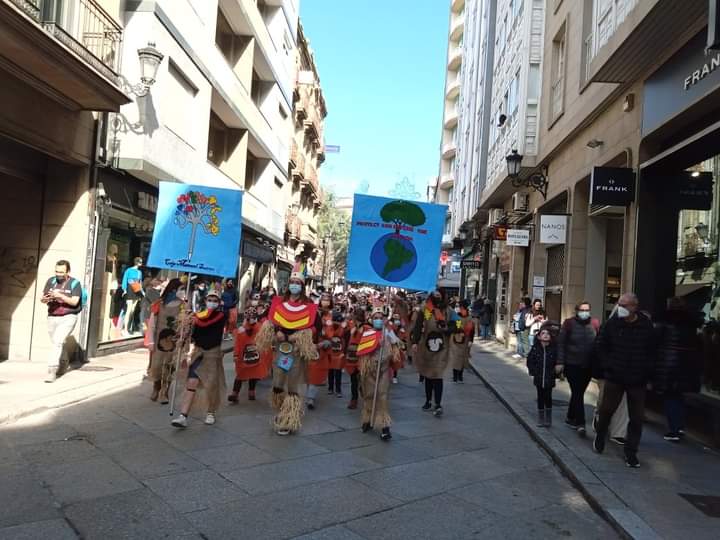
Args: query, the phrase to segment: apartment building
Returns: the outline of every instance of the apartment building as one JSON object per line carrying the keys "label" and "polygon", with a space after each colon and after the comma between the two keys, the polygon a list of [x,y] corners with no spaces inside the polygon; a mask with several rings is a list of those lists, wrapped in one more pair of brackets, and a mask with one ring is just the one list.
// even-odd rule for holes
{"label": "apartment building", "polygon": [[[124,36],[123,19],[110,1],[90,0],[69,3],[52,0],[0,0],[0,178],[4,184],[2,212],[0,298],[4,308],[0,317],[0,360],[28,360],[44,362],[51,347],[46,328],[47,307],[40,303],[45,283],[54,273],[55,261],[63,259],[71,262],[71,275],[88,287],[91,282],[95,226],[94,204],[96,185],[93,169],[98,111],[117,111],[130,100],[118,75],[118,69]],[[74,331],[81,355],[86,351],[88,312],[85,308]]]}
{"label": "apartment building", "polygon": [[325,159],[323,128],[327,110],[312,49],[300,23],[297,30],[297,46],[295,56],[292,120],[293,124],[289,163],[291,181],[286,184],[283,193],[286,203],[285,242],[279,253],[278,286],[280,291],[288,284],[292,264],[297,260],[302,260],[307,266],[309,279],[319,284],[322,279],[322,268],[325,258],[321,252],[328,246],[318,235],[318,212],[323,201],[323,196],[319,181],[319,170]]}
{"label": "apartment building", "polygon": [[[105,190],[98,233],[94,294],[98,300],[92,310],[93,348],[98,352],[105,352],[133,342],[113,324],[113,293],[124,270],[137,255],[145,260],[150,248],[159,181],[172,181],[243,190],[243,231],[237,280],[242,298],[249,289],[277,283],[277,256],[285,241],[288,171],[294,122],[293,113],[298,12],[296,0],[153,0],[119,3],[124,27],[121,79],[126,82],[133,99],[108,117],[99,154],[98,180]],[[132,84],[145,78],[137,59],[138,50],[149,50],[162,58],[151,86]]]}

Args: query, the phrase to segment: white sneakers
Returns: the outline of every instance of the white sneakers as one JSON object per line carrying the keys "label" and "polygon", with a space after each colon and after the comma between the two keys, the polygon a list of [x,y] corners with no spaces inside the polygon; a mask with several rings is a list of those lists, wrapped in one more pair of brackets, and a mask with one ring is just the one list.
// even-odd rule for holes
{"label": "white sneakers", "polygon": [[394,384],[398,384],[398,379],[397,377],[393,377],[392,379],[392,383]]}
{"label": "white sneakers", "polygon": [[181,428],[186,428],[188,424],[188,420],[186,416],[182,414],[179,415],[179,416],[175,418],[171,421],[171,425],[174,427]]}
{"label": "white sneakers", "polygon": [[206,416],[204,423],[207,425],[214,425],[216,421],[215,415],[216,414],[208,412]]}
{"label": "white sneakers", "polygon": [[53,383],[57,379],[57,375],[58,367],[49,367],[47,377],[45,378],[45,382],[48,383]]}

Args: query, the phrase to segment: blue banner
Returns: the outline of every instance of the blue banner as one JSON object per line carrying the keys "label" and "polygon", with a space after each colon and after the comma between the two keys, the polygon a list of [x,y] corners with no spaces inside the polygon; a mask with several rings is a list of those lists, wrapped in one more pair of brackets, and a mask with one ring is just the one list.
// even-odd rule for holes
{"label": "blue banner", "polygon": [[355,194],[347,264],[347,280],[390,286],[413,290],[430,291],[436,287],[441,243],[447,207],[442,205]]}
{"label": "blue banner", "polygon": [[160,181],[158,206],[152,242],[147,264],[152,267],[225,277],[231,277],[237,275],[241,232],[242,191]]}

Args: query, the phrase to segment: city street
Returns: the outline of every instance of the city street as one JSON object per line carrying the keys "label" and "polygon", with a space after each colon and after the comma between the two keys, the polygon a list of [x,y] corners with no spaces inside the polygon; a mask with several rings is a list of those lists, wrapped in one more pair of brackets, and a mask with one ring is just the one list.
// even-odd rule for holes
{"label": "city street", "polygon": [[[376,433],[360,433],[359,412],[346,409],[349,386],[345,375],[344,400],[321,393],[317,409],[306,413],[300,435],[281,438],[272,433],[267,381],[258,386],[258,402],[248,402],[243,388],[240,403],[221,410],[216,426],[208,427],[195,417],[184,432],[170,427],[167,407],[148,401],[149,384],[30,417],[0,427],[0,466],[4,483],[0,496],[0,539],[39,538],[213,538],[396,539],[415,538],[613,538],[616,532],[594,512],[491,392],[470,372],[463,386],[446,381],[443,418],[436,418],[420,410],[424,397],[414,369],[402,370],[399,384],[391,387],[392,441],[384,444]],[[224,360],[231,381],[230,355]]]}

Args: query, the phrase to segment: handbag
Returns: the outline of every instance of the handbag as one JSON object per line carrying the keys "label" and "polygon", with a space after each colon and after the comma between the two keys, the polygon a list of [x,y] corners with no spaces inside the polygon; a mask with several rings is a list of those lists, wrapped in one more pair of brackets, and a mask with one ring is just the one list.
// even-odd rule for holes
{"label": "handbag", "polygon": [[129,286],[132,292],[136,294],[142,292],[142,284],[138,281],[131,281],[133,282],[129,282]]}

